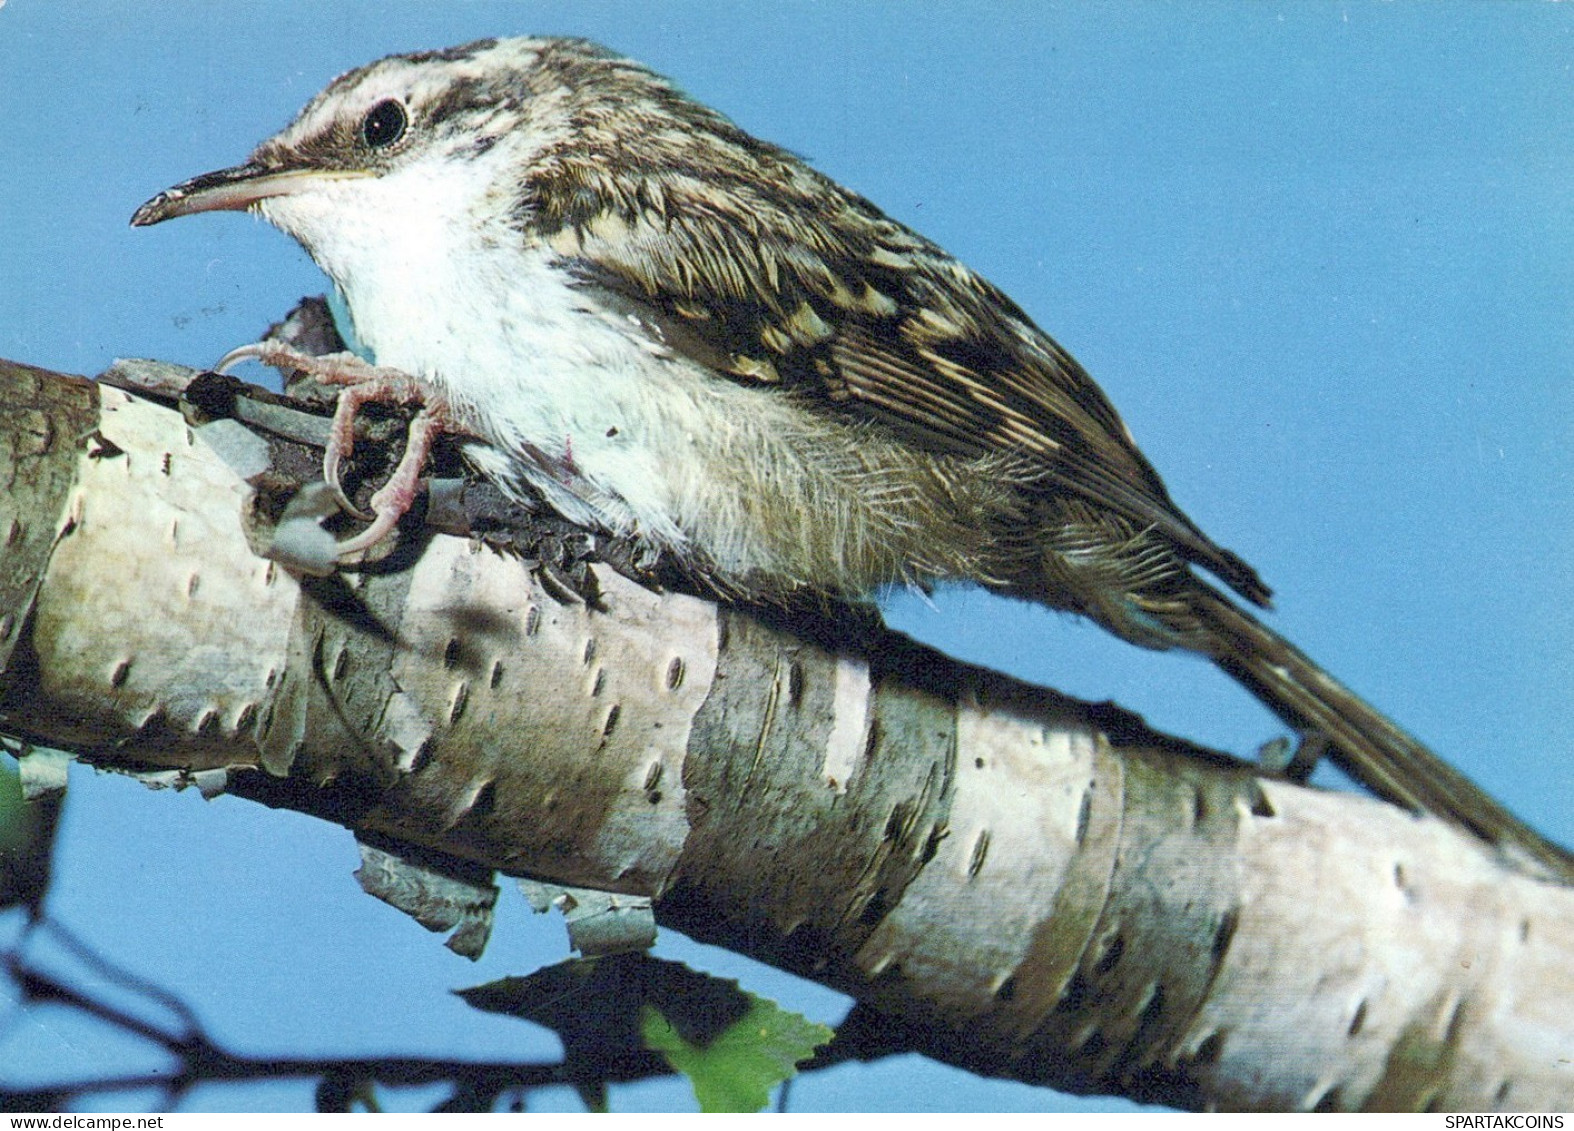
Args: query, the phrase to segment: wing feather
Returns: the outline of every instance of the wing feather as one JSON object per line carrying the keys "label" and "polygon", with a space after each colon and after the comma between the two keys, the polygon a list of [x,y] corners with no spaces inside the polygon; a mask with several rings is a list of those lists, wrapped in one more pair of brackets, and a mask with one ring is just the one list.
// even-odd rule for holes
{"label": "wing feather", "polygon": [[[828,411],[870,420],[935,453],[967,457],[1014,456],[1031,467],[1029,491],[1070,491],[1167,536],[1185,557],[1214,572],[1246,598],[1264,604],[1270,593],[1245,562],[1214,544],[1172,502],[1161,480],[1134,444],[1111,404],[1085,371],[1004,294],[936,247],[793,158],[742,134],[756,162],[772,157],[780,177],[769,186],[740,175],[697,176],[652,161],[639,190],[582,167],[569,177],[541,175],[531,187],[538,225],[583,282],[633,310],[669,347],[738,382],[786,387]],[[659,199],[660,209],[637,205]]]}

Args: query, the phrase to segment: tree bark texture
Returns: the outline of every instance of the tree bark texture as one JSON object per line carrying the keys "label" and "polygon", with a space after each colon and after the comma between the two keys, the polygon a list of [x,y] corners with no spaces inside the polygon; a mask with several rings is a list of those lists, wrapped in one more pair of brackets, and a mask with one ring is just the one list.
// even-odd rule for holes
{"label": "tree bark texture", "polygon": [[659,922],[832,985],[889,1015],[920,1050],[980,1073],[1191,1108],[1537,1110],[1574,1108],[1574,892],[1518,873],[1448,826],[1361,797],[1302,788],[1146,730],[1132,719],[958,664],[899,637],[870,630],[793,635],[778,622],[681,593],[651,591],[599,566],[600,606],[555,597],[529,562],[467,538],[409,533],[387,558],[324,578],[300,578],[259,554],[269,538],[258,487],[279,474],[281,442],[231,420],[173,408],[107,386],[0,362],[0,731],[115,769],[167,771],[506,873],[653,897]]}

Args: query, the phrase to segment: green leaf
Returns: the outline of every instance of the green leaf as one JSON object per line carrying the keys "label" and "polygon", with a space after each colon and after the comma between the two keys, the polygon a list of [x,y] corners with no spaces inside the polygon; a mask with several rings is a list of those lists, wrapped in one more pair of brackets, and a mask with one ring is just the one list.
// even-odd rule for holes
{"label": "green leaf", "polygon": [[743,992],[750,1004],[746,1013],[705,1043],[692,1041],[656,1007],[647,1003],[641,1010],[641,1029],[646,1045],[662,1054],[675,1070],[688,1076],[703,1112],[757,1112],[766,1106],[773,1087],[797,1074],[797,1065],[834,1036],[832,1030],[763,998]]}
{"label": "green leaf", "polygon": [[704,1111],[755,1111],[767,1104],[772,1087],[795,1074],[797,1064],[832,1037],[832,1031],[738,988],[737,983],[694,971],[683,964],[634,953],[565,961],[525,977],[510,977],[458,992],[472,1007],[522,1018],[552,1028],[564,1043],[564,1080],[576,1087],[591,1110],[605,1109],[605,1084],[649,1077],[669,1070],[687,1074]]}

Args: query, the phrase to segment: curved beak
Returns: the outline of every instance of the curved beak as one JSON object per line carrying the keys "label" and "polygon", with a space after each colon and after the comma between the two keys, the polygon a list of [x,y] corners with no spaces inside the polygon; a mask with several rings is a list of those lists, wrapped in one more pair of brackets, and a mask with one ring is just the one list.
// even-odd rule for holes
{"label": "curved beak", "polygon": [[302,193],[329,181],[369,176],[367,171],[269,167],[249,162],[242,165],[203,174],[165,190],[140,206],[131,219],[131,226],[148,226],[168,219],[200,212],[220,210],[242,211],[267,198]]}

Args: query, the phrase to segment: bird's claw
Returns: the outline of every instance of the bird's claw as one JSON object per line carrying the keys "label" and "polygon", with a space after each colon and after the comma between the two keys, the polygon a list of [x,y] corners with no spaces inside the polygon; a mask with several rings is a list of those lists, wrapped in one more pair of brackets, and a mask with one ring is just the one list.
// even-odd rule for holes
{"label": "bird's claw", "polygon": [[395,529],[399,521],[409,510],[420,488],[420,476],[436,434],[446,429],[448,422],[445,406],[439,401],[424,406],[411,421],[404,451],[396,468],[385,484],[374,493],[370,501],[370,525],[359,533],[338,543],[337,551],[340,562],[376,545]]}
{"label": "bird's claw", "polygon": [[[337,546],[339,561],[370,548],[391,533],[413,502],[419,487],[419,477],[434,435],[449,426],[445,403],[429,395],[413,377],[399,370],[372,365],[351,352],[318,356],[305,353],[281,341],[266,339],[229,350],[213,369],[221,374],[243,361],[254,360],[281,370],[295,369],[326,385],[341,386],[324,451],[323,481],[342,512],[371,525]],[[424,406],[411,422],[405,450],[390,480],[370,498],[370,514],[355,505],[343,489],[341,475],[344,461],[353,453],[355,420],[362,405],[376,401],[406,404],[420,402]]]}
{"label": "bird's claw", "polygon": [[364,521],[371,521],[373,517],[354,505],[342,487],[341,470],[344,461],[353,451],[355,418],[360,403],[350,396],[351,389],[347,389],[338,397],[325,449],[322,468],[324,480],[344,513]]}
{"label": "bird's claw", "polygon": [[326,449],[322,470],[325,484],[335,500],[341,512],[360,521],[373,521],[375,516],[356,506],[343,489],[340,477],[341,458],[338,450],[331,446]]}
{"label": "bird's claw", "polygon": [[413,379],[401,371],[373,365],[357,355],[346,351],[322,355],[308,354],[283,341],[269,338],[243,345],[231,350],[220,359],[212,371],[223,374],[242,361],[254,360],[279,370],[297,370],[324,384],[352,386],[375,380],[402,380],[414,386]]}
{"label": "bird's claw", "polygon": [[219,374],[227,374],[231,368],[243,361],[248,360],[264,361],[264,355],[270,343],[263,341],[257,341],[235,348],[226,353],[213,367],[212,371]]}

